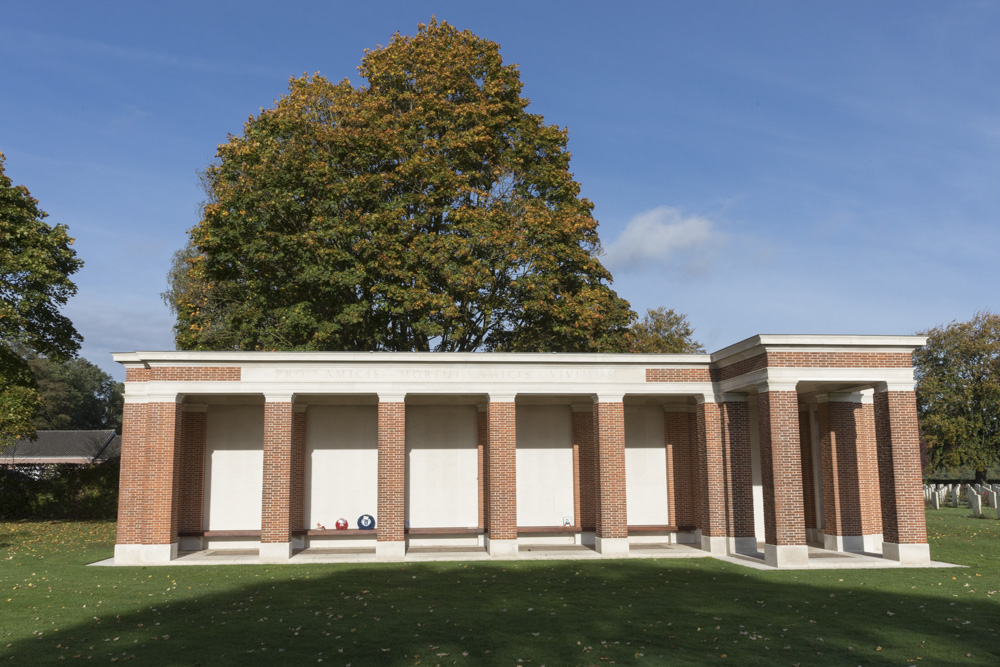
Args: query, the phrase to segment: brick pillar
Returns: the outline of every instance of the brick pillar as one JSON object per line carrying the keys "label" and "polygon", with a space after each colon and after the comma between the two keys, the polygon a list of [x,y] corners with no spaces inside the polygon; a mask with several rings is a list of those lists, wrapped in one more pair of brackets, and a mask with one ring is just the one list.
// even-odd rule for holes
{"label": "brick pillar", "polygon": [[880,541],[875,516],[880,514],[875,476],[877,471],[870,408],[866,408],[866,394],[857,392],[848,394],[832,394],[820,398],[817,414],[820,437],[824,518],[824,543],[827,549],[858,552],[877,550]]}
{"label": "brick pillar", "polygon": [[802,498],[807,539],[815,539],[815,532],[818,528],[816,505],[812,433],[809,405],[801,405],[799,413],[799,426],[800,460],[803,481],[802,492]]}
{"label": "brick pillar", "polygon": [[[691,473],[690,478],[692,504],[691,517],[696,530],[700,532],[702,525],[703,490],[700,476],[698,424],[697,413],[697,406],[688,416],[689,439],[691,456]],[[700,536],[697,537],[700,544]]]}
{"label": "brick pillar", "polygon": [[478,489],[478,528],[485,532],[486,528],[486,499],[488,495],[486,452],[488,440],[488,423],[487,404],[477,404],[477,467]]}
{"label": "brick pillar", "polygon": [[116,563],[126,565],[165,563],[176,557],[180,508],[180,459],[182,448],[180,408],[176,395],[173,400],[126,403],[124,410],[122,468],[120,475],[119,518],[121,527],[118,532],[115,554]]}
{"label": "brick pillar", "polygon": [[915,394],[911,389],[899,389],[882,384],[876,387],[874,397],[874,416],[881,498],[884,557],[908,564],[922,564],[930,561],[925,525]]}
{"label": "brick pillar", "polygon": [[307,410],[308,405],[294,405],[292,428],[292,460],[290,506],[290,523],[292,530],[300,530],[310,528],[305,523],[306,454]]}
{"label": "brick pillar", "polygon": [[128,546],[142,544],[145,510],[144,504],[148,494],[146,490],[146,461],[147,457],[146,444],[146,403],[125,402],[123,412],[123,419],[117,529],[115,554],[116,564],[129,564],[132,557],[138,558],[139,550]]}
{"label": "brick pillar", "polygon": [[725,466],[727,523],[726,528],[727,537],[732,538],[732,547],[736,552],[757,553],[757,540],[755,535],[753,497],[753,476],[750,429],[749,406],[745,395],[727,395],[720,405],[723,420],[722,435]]}
{"label": "brick pillar", "polygon": [[803,506],[801,501],[802,477],[798,416],[798,397],[793,384],[764,383],[758,387],[758,417],[765,527],[765,563],[776,567],[808,565],[808,548],[806,544]]}
{"label": "brick pillar", "polygon": [[516,408],[513,394],[503,395],[491,394],[487,408],[487,468],[488,490],[487,515],[488,532],[486,542],[488,553],[495,556],[517,556],[516,457]]}
{"label": "brick pillar", "polygon": [[882,536],[881,503],[879,484],[878,463],[874,416],[873,391],[864,392],[864,399],[855,414],[858,442],[858,458],[860,491],[862,511],[861,517],[862,527],[862,535],[872,542],[866,542],[866,551],[880,551]]}
{"label": "brick pillar", "polygon": [[182,450],[180,468],[180,507],[179,528],[181,532],[205,530],[204,519],[205,466],[207,429],[207,405],[184,405],[182,415]]}
{"label": "brick pillar", "polygon": [[696,487],[694,476],[696,455],[690,435],[690,424],[692,415],[688,406],[665,406],[664,421],[664,430],[667,465],[667,482],[670,524],[677,526],[679,542],[690,537],[681,533],[695,531],[695,504],[694,491]]}
{"label": "brick pillar", "polygon": [[293,434],[294,408],[291,396],[266,396],[264,407],[262,516],[260,562],[281,562],[290,559],[292,551],[292,534],[291,511],[293,456]]}
{"label": "brick pillar", "polygon": [[405,395],[379,394],[377,425],[378,468],[378,493],[376,525],[377,536],[376,557],[380,559],[397,559],[405,556],[405,480],[406,446],[405,430],[406,422]]}
{"label": "brick pillar", "polygon": [[598,552],[605,555],[623,555],[628,553],[627,509],[626,496],[624,406],[620,395],[610,396],[602,395],[597,398],[593,408],[594,424],[593,430],[596,454],[597,499],[595,548]]}
{"label": "brick pillar", "polygon": [[702,500],[700,511],[701,548],[712,553],[728,553],[726,498],[726,474],[723,450],[722,412],[713,395],[698,395],[696,409],[697,447],[697,480],[700,487]]}
{"label": "brick pillar", "polygon": [[575,457],[578,451],[578,483],[576,496],[579,501],[577,524],[584,531],[596,531],[596,452],[594,446],[593,430],[594,422],[592,404],[572,404],[572,438]]}

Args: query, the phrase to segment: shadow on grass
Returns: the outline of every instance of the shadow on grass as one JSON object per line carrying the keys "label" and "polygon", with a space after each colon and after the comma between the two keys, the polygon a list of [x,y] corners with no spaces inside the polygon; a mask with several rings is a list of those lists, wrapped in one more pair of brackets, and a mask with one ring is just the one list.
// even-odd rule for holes
{"label": "shadow on grass", "polygon": [[324,663],[363,665],[505,664],[546,665],[619,663],[698,664],[722,658],[749,664],[815,664],[820,663],[889,664],[954,662],[1000,664],[1000,604],[953,578],[955,570],[887,570],[763,573],[707,559],[683,561],[638,561],[429,564],[119,569],[92,568],[86,573],[94,582],[119,579],[123,597],[87,618],[36,638],[16,640],[0,653],[19,662],[48,663],[62,658],[135,659],[144,664],[287,664]]}

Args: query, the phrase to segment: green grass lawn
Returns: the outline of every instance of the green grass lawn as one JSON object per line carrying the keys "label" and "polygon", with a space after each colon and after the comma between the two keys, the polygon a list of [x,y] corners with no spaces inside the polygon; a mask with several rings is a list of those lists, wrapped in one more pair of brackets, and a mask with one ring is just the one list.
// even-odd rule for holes
{"label": "green grass lawn", "polygon": [[415,564],[102,568],[83,565],[112,555],[113,523],[0,523],[0,660],[5,664],[55,664],[61,661],[119,662],[133,659],[143,664],[267,664],[517,665],[694,664],[725,661],[754,664],[1000,664],[1000,521],[971,519],[965,509],[927,511],[932,557],[969,566],[961,569],[849,570],[802,572],[762,572],[709,559]]}

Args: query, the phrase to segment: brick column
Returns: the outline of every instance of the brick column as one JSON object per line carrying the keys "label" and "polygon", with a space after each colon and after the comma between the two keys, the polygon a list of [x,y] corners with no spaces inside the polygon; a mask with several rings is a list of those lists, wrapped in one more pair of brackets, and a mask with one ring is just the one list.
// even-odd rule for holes
{"label": "brick column", "polygon": [[488,438],[488,424],[487,403],[477,404],[477,468],[478,490],[478,528],[485,532],[487,526],[486,521],[486,500],[488,496],[486,453]]}
{"label": "brick column", "polygon": [[611,556],[628,554],[628,543],[625,460],[624,406],[621,395],[602,395],[598,396],[593,408],[594,424],[593,430],[596,454],[597,500],[595,547],[598,553]]}
{"label": "brick column", "polygon": [[291,508],[292,488],[293,452],[292,448],[294,412],[293,397],[289,395],[272,396],[265,396],[264,412],[263,461],[262,518],[260,554],[260,562],[283,562],[288,560],[292,553],[292,512]]}
{"label": "brick column", "polygon": [[379,394],[377,425],[378,471],[378,492],[376,526],[377,535],[376,558],[385,560],[400,559],[405,555],[405,467],[406,447],[405,430],[406,414],[404,394],[384,394]]}
{"label": "brick column", "polygon": [[818,525],[817,517],[813,451],[811,420],[810,416],[813,405],[801,405],[799,413],[799,427],[800,459],[803,479],[802,498],[807,540],[818,540]]}
{"label": "brick column", "polygon": [[487,454],[486,458],[488,487],[487,514],[488,533],[486,539],[486,546],[490,556],[517,556],[516,459],[516,407],[513,394],[490,394],[487,409]]}
{"label": "brick column", "polygon": [[720,406],[723,420],[722,436],[725,465],[727,525],[726,531],[731,543],[730,548],[739,553],[757,553],[757,539],[755,535],[753,497],[753,475],[750,433],[749,407],[746,395],[726,394]]}
{"label": "brick column", "polygon": [[931,561],[926,536],[915,395],[911,388],[895,388],[883,384],[876,387],[874,397],[874,416],[881,498],[884,557],[907,564],[923,564]]}
{"label": "brick column", "polygon": [[[181,416],[182,450],[180,468],[180,503],[179,530],[183,532],[204,530],[205,453],[207,433],[207,405],[184,405]],[[197,538],[185,538],[191,540]]]}
{"label": "brick column", "polygon": [[862,504],[862,534],[865,538],[866,551],[881,551],[882,536],[881,503],[879,484],[878,463],[874,415],[873,390],[863,391],[863,399],[855,415],[858,438],[858,458],[860,493]]}
{"label": "brick column", "polygon": [[820,397],[817,412],[820,440],[824,518],[824,544],[827,549],[852,552],[875,551],[878,547],[874,516],[881,513],[873,481],[877,468],[875,460],[871,426],[865,422],[871,413],[865,409],[864,393],[829,394]]}
{"label": "brick column", "polygon": [[572,404],[572,439],[575,453],[578,453],[578,483],[576,497],[579,502],[577,525],[584,531],[596,531],[596,454],[594,446],[593,429],[594,423],[592,404]]}
{"label": "brick column", "polygon": [[679,543],[692,541],[695,528],[695,502],[694,493],[697,483],[694,477],[696,468],[695,462],[696,456],[690,434],[690,425],[692,414],[688,406],[677,406],[665,405],[664,410],[664,430],[667,466],[667,485],[670,523],[678,527],[677,538]]}
{"label": "brick column", "polygon": [[[295,405],[293,414],[292,431],[292,460],[290,506],[290,523],[292,530],[308,529],[305,520],[306,457],[307,405]],[[300,548],[304,546],[304,541],[300,538],[293,538],[293,542]]]}
{"label": "brick column", "polygon": [[166,563],[177,556],[177,537],[180,510],[179,493],[180,487],[181,423],[179,397],[175,396],[171,400],[157,399],[142,403],[130,402],[125,404],[123,428],[122,469],[120,475],[119,519],[121,527],[116,538],[115,557],[116,564],[131,565]]}
{"label": "brick column", "polygon": [[728,554],[726,498],[726,474],[723,450],[722,415],[719,404],[715,402],[714,395],[703,395],[696,396],[697,462],[697,482],[700,488],[702,500],[700,511],[701,548],[711,553]]}
{"label": "brick column", "polygon": [[130,564],[134,558],[137,564],[141,550],[132,545],[142,545],[145,512],[144,501],[148,496],[146,489],[146,407],[147,403],[125,402],[123,412],[123,421],[119,489],[118,517],[116,537],[115,560],[117,564]]}
{"label": "brick column", "polygon": [[798,418],[798,397],[793,384],[764,383],[758,386],[758,417],[765,527],[765,563],[776,567],[808,565],[808,548],[806,544],[803,506],[801,501],[802,476]]}

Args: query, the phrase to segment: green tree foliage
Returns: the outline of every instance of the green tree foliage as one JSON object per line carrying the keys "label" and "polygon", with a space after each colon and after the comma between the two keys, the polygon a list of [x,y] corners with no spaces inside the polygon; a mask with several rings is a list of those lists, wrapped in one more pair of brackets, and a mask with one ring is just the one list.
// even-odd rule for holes
{"label": "green tree foliage", "polygon": [[180,349],[605,351],[628,349],[625,334],[634,314],[610,287],[611,276],[598,259],[600,244],[591,205],[569,172],[568,132],[527,111],[516,65],[503,64],[497,44],[433,19],[412,37],[395,35],[387,46],[366,52],[359,70],[367,84],[333,83],[318,75],[291,79],[289,93],[246,123],[242,136],[230,136],[205,174],[210,197],[200,223],[190,231],[192,248],[179,253],[165,298],[177,314],[176,341]]}
{"label": "green tree foliage", "polygon": [[71,247],[72,241],[64,225],[51,226],[44,222],[46,214],[38,208],[38,203],[24,186],[14,184],[5,173],[5,157],[0,152],[0,448],[14,439],[34,435],[32,421],[40,399],[23,351],[31,350],[54,359],[67,359],[77,351],[81,338],[69,320],[58,311],[77,290],[70,277],[82,264]]}
{"label": "green tree foliage", "polygon": [[628,336],[632,353],[705,353],[704,347],[693,338],[694,330],[688,321],[686,315],[679,313],[661,306],[654,309],[648,309],[642,319],[633,324]]}
{"label": "green tree foliage", "polygon": [[34,420],[35,428],[41,430],[80,430],[113,429],[120,432],[123,407],[123,384],[115,381],[112,377],[85,359],[78,358],[65,362],[57,362],[44,357],[32,357],[28,362],[43,402]]}
{"label": "green tree foliage", "polygon": [[974,468],[977,482],[985,481],[987,470],[1000,462],[1000,315],[985,311],[977,314],[969,322],[953,322],[926,332],[928,343],[914,353],[918,411],[922,432],[930,447],[931,466],[953,468],[962,466]]}

